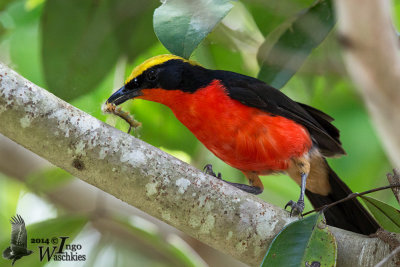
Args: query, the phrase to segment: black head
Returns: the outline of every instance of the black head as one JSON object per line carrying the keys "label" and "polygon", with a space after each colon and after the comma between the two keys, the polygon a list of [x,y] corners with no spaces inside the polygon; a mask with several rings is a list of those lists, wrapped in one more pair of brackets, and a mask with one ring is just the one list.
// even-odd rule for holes
{"label": "black head", "polygon": [[147,89],[181,90],[188,92],[193,92],[211,82],[206,73],[208,70],[200,66],[196,63],[173,55],[162,55],[149,59],[134,69],[123,87],[116,92],[108,99],[106,103],[113,103],[118,105],[130,99],[143,95],[142,90]]}

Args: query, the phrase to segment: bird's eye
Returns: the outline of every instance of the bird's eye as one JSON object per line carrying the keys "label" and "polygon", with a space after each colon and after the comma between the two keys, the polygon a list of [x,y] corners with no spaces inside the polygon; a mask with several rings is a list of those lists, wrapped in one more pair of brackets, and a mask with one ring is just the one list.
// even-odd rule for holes
{"label": "bird's eye", "polygon": [[127,92],[138,88],[140,87],[139,80],[136,78],[131,79],[127,84],[125,84],[123,92]]}
{"label": "bird's eye", "polygon": [[134,78],[132,82],[133,83],[133,87],[135,88],[139,87],[139,83],[137,78]]}
{"label": "bird's eye", "polygon": [[157,74],[155,70],[149,70],[147,74],[147,78],[149,81],[153,81],[157,79]]}

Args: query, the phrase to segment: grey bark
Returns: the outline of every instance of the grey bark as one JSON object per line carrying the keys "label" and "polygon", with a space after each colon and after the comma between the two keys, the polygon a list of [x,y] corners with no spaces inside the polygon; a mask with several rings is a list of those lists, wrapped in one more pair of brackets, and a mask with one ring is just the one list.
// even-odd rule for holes
{"label": "grey bark", "polygon": [[[393,185],[400,184],[400,169],[396,168],[397,169],[393,169],[393,174],[389,173],[387,174],[387,178],[390,185]],[[398,187],[393,187],[392,190],[396,198],[398,203],[400,204],[400,188]]]}
{"label": "grey bark", "polygon": [[[28,81],[0,63],[0,133],[11,139],[54,164],[66,170],[77,177],[169,224],[203,242],[252,266],[259,265],[272,239],[284,226],[295,219],[282,209],[267,203],[254,196],[243,192],[223,182],[205,174],[191,166],[159,150],[88,115]],[[331,227],[338,243],[338,266],[371,266],[390,252],[389,246],[376,238],[370,238]]]}
{"label": "grey bark", "polygon": [[[145,241],[126,230],[126,225],[115,223],[115,216],[120,217],[120,216],[132,218],[137,217],[143,218],[147,223],[155,226],[160,236],[166,240],[171,238],[176,239],[180,236],[190,246],[196,250],[191,252],[191,257],[198,257],[197,264],[203,259],[207,266],[222,266],[239,267],[248,266],[231,257],[223,254],[219,251],[211,248],[203,243],[187,235],[173,227],[165,223],[97,188],[78,179],[71,179],[71,182],[63,184],[49,190],[44,190],[28,180],[31,174],[46,168],[56,168],[45,160],[0,134],[0,172],[8,176],[8,178],[15,179],[25,184],[30,191],[43,197],[51,203],[70,214],[88,214],[91,226],[105,236],[121,240],[126,244],[139,253],[155,258],[164,257],[163,261],[167,264],[180,265],[172,261],[173,257],[165,257],[168,256],[163,247],[156,244],[152,247]],[[197,266],[204,266],[205,263]]]}

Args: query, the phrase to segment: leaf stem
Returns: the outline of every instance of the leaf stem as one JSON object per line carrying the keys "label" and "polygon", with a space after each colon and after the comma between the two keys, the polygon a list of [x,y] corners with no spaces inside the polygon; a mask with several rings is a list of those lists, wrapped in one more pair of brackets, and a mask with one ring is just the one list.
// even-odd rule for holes
{"label": "leaf stem", "polygon": [[304,216],[305,216],[314,212],[320,211],[326,209],[331,208],[331,207],[343,202],[353,199],[360,196],[375,192],[391,188],[400,187],[400,184],[392,184],[394,185],[389,185],[373,189],[369,190],[359,193],[352,193],[348,195],[348,196],[344,198],[334,202],[320,207],[310,211],[303,214],[301,215]]}

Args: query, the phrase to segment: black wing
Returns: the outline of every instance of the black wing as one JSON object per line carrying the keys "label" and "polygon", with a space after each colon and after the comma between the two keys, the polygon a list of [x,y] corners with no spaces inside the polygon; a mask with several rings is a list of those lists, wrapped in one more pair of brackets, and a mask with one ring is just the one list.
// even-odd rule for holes
{"label": "black wing", "polygon": [[228,91],[230,97],[248,106],[258,108],[272,114],[288,118],[304,126],[309,132],[314,142],[318,147],[320,151],[323,155],[328,157],[345,154],[339,139],[339,130],[329,122],[334,119],[323,112],[304,104],[298,103],[292,100],[280,91],[272,87],[257,79],[248,76],[226,71],[221,71],[215,70],[213,76],[224,84]]}
{"label": "black wing", "polygon": [[16,215],[15,217],[12,217],[10,221],[12,226],[11,239],[11,247],[15,246],[25,248],[27,248],[27,232],[25,227],[25,223],[23,219],[20,215]]}

